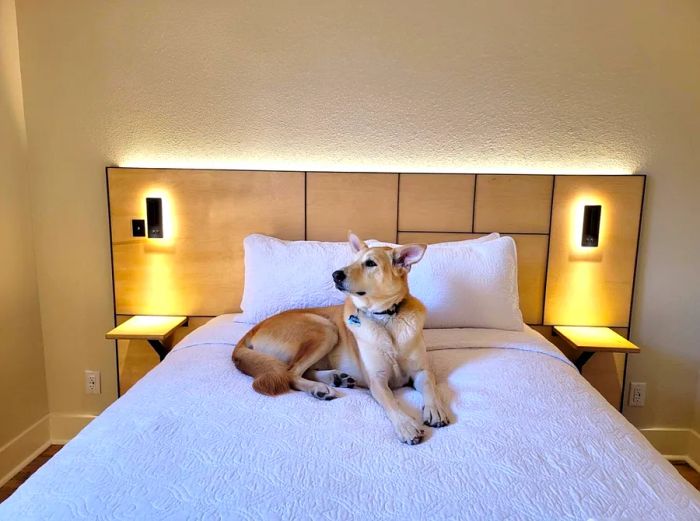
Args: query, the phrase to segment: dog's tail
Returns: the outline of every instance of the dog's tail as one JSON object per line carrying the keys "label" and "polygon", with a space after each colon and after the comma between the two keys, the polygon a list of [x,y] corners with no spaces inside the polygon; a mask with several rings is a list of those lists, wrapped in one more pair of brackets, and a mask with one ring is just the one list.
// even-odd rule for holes
{"label": "dog's tail", "polygon": [[290,389],[290,378],[287,365],[281,361],[270,355],[255,350],[251,342],[252,332],[245,335],[237,344],[232,354],[232,359],[236,367],[242,372],[254,378],[252,386],[254,390],[264,395],[273,396],[285,393]]}

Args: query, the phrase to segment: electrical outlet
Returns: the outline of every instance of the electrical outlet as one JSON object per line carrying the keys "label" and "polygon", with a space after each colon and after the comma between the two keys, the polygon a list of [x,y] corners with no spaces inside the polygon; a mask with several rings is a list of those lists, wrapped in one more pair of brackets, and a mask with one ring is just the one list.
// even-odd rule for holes
{"label": "electrical outlet", "polygon": [[100,372],[91,370],[85,370],[84,378],[85,394],[101,394],[101,383]]}
{"label": "electrical outlet", "polygon": [[629,406],[636,407],[642,407],[645,405],[646,393],[646,383],[640,383],[630,382],[629,402]]}

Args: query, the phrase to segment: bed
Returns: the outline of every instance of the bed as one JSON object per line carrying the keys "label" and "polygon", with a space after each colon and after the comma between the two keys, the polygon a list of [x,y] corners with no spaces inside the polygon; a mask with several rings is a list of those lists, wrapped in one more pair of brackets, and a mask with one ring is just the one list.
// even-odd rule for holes
{"label": "bed", "polygon": [[[582,378],[565,355],[528,326],[523,332],[475,329],[425,330],[430,360],[456,421],[446,429],[430,429],[427,441],[417,447],[400,444],[383,412],[364,389],[343,390],[343,398],[324,403],[296,391],[272,399],[253,392],[250,378],[234,370],[230,357],[232,346],[251,327],[230,314],[218,317],[186,336],[160,364],[88,426],[0,506],[0,520],[63,519],[329,519],[598,519],[700,519],[700,496],[624,417]],[[419,395],[407,387],[397,392],[405,409],[418,413]]]}

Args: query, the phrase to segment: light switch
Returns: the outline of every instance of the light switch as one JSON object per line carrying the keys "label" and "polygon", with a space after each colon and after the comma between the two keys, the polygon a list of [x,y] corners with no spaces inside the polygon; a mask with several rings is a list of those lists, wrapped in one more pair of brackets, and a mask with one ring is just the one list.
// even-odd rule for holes
{"label": "light switch", "polygon": [[145,237],[146,235],[145,224],[145,220],[141,219],[132,219],[132,237]]}

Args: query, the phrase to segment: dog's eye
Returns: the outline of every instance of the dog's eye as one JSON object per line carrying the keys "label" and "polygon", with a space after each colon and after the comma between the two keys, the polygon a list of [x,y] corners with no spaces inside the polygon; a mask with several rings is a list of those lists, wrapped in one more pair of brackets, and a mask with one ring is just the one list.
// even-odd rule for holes
{"label": "dog's eye", "polygon": [[366,260],[364,264],[366,268],[367,267],[374,267],[378,265],[374,262],[374,261],[370,259],[371,260]]}

